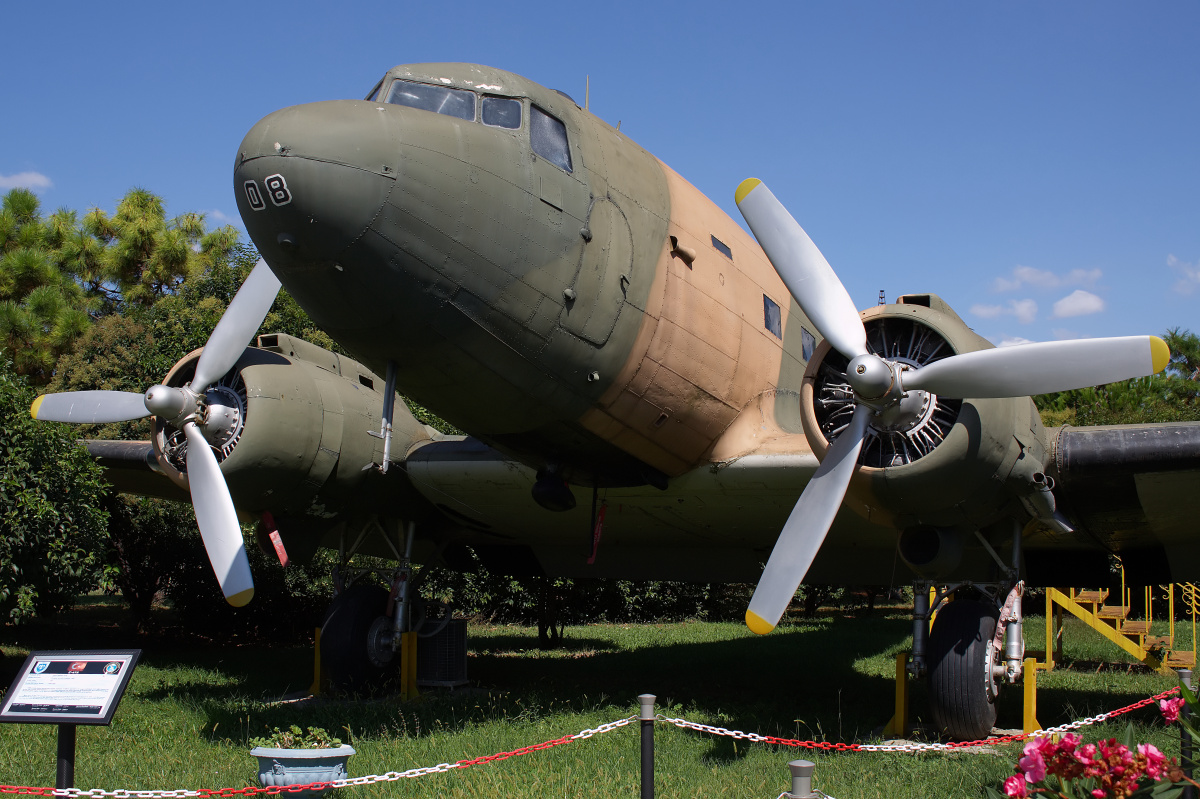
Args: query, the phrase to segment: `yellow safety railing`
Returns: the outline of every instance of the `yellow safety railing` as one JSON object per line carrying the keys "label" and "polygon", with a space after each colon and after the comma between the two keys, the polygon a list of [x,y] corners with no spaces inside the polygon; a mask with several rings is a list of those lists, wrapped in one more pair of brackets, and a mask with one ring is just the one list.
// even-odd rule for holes
{"label": "yellow safety railing", "polygon": [[[1110,595],[1107,590],[1097,591],[1047,588],[1046,593],[1046,641],[1045,660],[1037,665],[1044,670],[1054,669],[1055,652],[1062,658],[1062,619],[1064,609],[1132,656],[1149,666],[1165,671],[1184,666],[1195,666],[1197,657],[1197,621],[1200,616],[1200,588],[1191,583],[1180,583],[1161,586],[1147,586],[1142,589],[1145,612],[1143,620],[1129,620],[1133,595],[1122,570],[1122,580],[1117,604],[1109,604]],[[1181,597],[1191,621],[1191,645],[1187,648],[1178,647],[1176,593]],[[1165,592],[1167,603],[1168,631],[1166,636],[1154,634],[1155,598]]]}

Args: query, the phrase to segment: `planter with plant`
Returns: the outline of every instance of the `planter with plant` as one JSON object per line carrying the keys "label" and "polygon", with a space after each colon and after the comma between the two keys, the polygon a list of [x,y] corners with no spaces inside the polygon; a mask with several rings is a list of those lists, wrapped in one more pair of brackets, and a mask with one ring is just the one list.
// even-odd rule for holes
{"label": "planter with plant", "polygon": [[[316,783],[327,783],[347,777],[346,761],[355,752],[354,748],[329,735],[324,729],[312,727],[304,729],[292,724],[287,731],[275,728],[273,734],[249,740],[252,747],[251,754],[258,759],[258,777],[264,787],[278,787]],[[320,796],[330,789],[295,792],[299,796]]]}

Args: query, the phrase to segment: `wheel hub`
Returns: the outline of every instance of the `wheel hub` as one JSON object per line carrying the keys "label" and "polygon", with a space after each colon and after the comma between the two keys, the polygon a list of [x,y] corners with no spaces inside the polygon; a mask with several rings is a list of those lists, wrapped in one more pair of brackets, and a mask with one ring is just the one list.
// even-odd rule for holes
{"label": "wheel hub", "polygon": [[391,645],[393,635],[391,619],[385,616],[380,616],[375,618],[370,627],[367,636],[367,657],[375,667],[382,668],[389,664],[396,654]]}

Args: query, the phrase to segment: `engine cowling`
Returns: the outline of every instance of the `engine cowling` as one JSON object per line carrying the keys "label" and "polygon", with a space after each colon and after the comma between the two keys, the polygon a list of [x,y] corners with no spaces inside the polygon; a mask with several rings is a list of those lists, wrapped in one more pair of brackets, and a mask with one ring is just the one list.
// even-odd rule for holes
{"label": "engine cowling", "polygon": [[[267,510],[277,516],[330,520],[346,509],[367,513],[424,508],[428,503],[411,486],[402,468],[383,473],[368,466],[382,463],[383,442],[376,434],[380,429],[385,381],[357,362],[285,334],[260,335],[257,347],[247,348],[234,367],[208,390],[208,419],[202,431],[213,446],[238,511],[255,513]],[[187,490],[186,438],[165,420],[156,417],[153,442],[159,469],[179,487]],[[399,400],[393,414],[392,456],[398,460],[431,436]],[[192,378],[199,356],[198,349],[177,362],[163,383],[180,387]]]}
{"label": "engine cowling", "polygon": [[[984,528],[1006,515],[1030,513],[1013,508],[1039,489],[1033,476],[1043,474],[1047,448],[1039,415],[1029,398],[948,400],[926,392],[912,392],[900,405],[873,419],[862,448],[861,465],[851,481],[846,502],[870,520],[904,531],[927,527],[964,530]],[[905,295],[896,304],[874,307],[861,314],[867,333],[868,350],[916,368],[951,355],[993,347],[976,334],[936,295]],[[847,360],[823,340],[808,363],[802,390],[802,419],[806,437],[818,457],[823,459],[830,443],[853,411],[852,395],[844,379]]]}

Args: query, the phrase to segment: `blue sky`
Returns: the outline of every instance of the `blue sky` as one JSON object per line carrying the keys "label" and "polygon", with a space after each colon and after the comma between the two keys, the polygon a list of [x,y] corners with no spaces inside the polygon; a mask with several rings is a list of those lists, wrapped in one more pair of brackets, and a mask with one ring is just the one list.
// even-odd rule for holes
{"label": "blue sky", "polygon": [[204,211],[212,223],[237,222],[231,175],[236,147],[253,122],[277,108],[309,101],[362,96],[395,63],[470,61],[505,68],[583,99],[585,76],[591,75],[591,108],[682,174],[740,221],[732,199],[735,186],[748,175],[764,179],[823,250],[860,307],[907,292],[938,292],[977,331],[995,342],[1156,332],[1177,326],[1200,330],[1200,105],[1200,4],[1083,2],[495,3],[391,3],[21,3],[5,9],[3,42],[10,75],[0,86],[0,189],[30,184],[46,208],[112,208],[130,186],[143,186],[165,197],[170,213]]}

